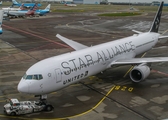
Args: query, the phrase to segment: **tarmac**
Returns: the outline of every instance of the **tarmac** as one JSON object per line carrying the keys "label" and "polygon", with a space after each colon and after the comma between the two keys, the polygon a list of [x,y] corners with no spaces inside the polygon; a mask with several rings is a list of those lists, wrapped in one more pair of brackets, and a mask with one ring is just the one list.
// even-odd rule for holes
{"label": "tarmac", "polygon": [[[30,119],[46,119],[59,120],[57,119],[74,120],[146,120],[157,119],[159,120],[168,118],[168,70],[167,72],[168,63],[156,63],[151,65],[151,73],[146,80],[136,84],[132,83],[129,77],[129,71],[131,66],[125,66],[113,67],[97,75],[90,77],[59,91],[49,94],[47,100],[56,108],[51,112],[42,112],[18,116],[8,116],[4,114],[3,107],[7,98],[16,98],[20,100],[35,100],[39,99],[31,95],[22,94],[17,91],[17,86],[21,78],[29,67],[35,63],[43,59],[65,53],[74,50],[55,37],[56,34],[60,34],[68,38],[88,46],[91,46],[129,36],[135,34],[130,30],[134,29],[140,31],[148,31],[155,15],[152,11],[139,16],[129,17],[100,17],[90,13],[86,14],[80,13],[70,14],[72,13],[49,13],[47,16],[23,19],[21,18],[3,22],[3,33],[0,37],[0,120]],[[166,39],[164,39],[157,44],[154,48],[143,55],[143,57],[158,57],[156,56],[168,57],[168,43]],[[164,12],[162,16],[159,32],[167,34],[168,28],[168,13]]]}

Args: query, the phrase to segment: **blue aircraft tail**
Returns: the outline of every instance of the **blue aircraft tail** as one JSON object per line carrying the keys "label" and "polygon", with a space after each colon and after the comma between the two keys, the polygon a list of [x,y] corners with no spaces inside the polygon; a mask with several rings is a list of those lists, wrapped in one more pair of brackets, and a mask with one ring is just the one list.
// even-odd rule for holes
{"label": "blue aircraft tail", "polygon": [[15,5],[19,4],[16,0],[12,0],[13,4]]}
{"label": "blue aircraft tail", "polygon": [[51,7],[50,3],[44,10],[50,11],[50,5]]}

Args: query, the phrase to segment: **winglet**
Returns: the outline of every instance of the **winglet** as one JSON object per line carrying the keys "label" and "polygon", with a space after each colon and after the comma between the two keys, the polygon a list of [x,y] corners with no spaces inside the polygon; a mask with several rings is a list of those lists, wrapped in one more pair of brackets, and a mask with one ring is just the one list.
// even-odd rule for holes
{"label": "winglet", "polygon": [[88,47],[89,46],[86,46],[77,42],[74,41],[64,37],[58,34],[55,36],[60,39],[60,40],[64,42],[70,46],[74,49],[76,50],[80,50]]}
{"label": "winglet", "polygon": [[158,11],[152,24],[151,28],[149,32],[156,32],[157,34],[158,31],[160,22],[162,11],[163,6],[164,2],[162,1],[159,8],[158,7]]}

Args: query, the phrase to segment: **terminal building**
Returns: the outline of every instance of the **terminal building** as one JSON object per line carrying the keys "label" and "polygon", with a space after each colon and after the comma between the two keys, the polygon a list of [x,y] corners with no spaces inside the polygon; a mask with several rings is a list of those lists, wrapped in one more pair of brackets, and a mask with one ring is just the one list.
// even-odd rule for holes
{"label": "terminal building", "polygon": [[[59,3],[63,3],[67,2],[68,3],[83,4],[103,4],[101,3],[106,4],[111,4],[126,5],[130,4],[135,5],[149,5],[158,6],[160,3],[160,1],[152,0],[142,0],[137,2],[137,0],[17,0],[15,1],[22,2],[50,2]],[[168,6],[168,0],[164,0],[164,6]],[[3,1],[5,0],[1,0]],[[10,1],[12,0],[8,0]]]}
{"label": "terminal building", "polygon": [[74,0],[72,1],[76,4],[100,4],[101,0]]}
{"label": "terminal building", "polygon": [[16,0],[19,2],[61,2],[59,3],[66,2],[72,2],[76,4],[101,4],[99,3],[103,0]]}

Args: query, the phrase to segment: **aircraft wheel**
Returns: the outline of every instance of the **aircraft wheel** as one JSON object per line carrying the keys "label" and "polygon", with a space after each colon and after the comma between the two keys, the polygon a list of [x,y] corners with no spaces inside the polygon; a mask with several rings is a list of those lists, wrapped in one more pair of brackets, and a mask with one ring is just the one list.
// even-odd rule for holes
{"label": "aircraft wheel", "polygon": [[46,111],[52,111],[53,109],[54,108],[50,105],[47,105],[46,107]]}
{"label": "aircraft wheel", "polygon": [[15,112],[10,112],[12,113],[9,115],[14,116],[17,114]]}

